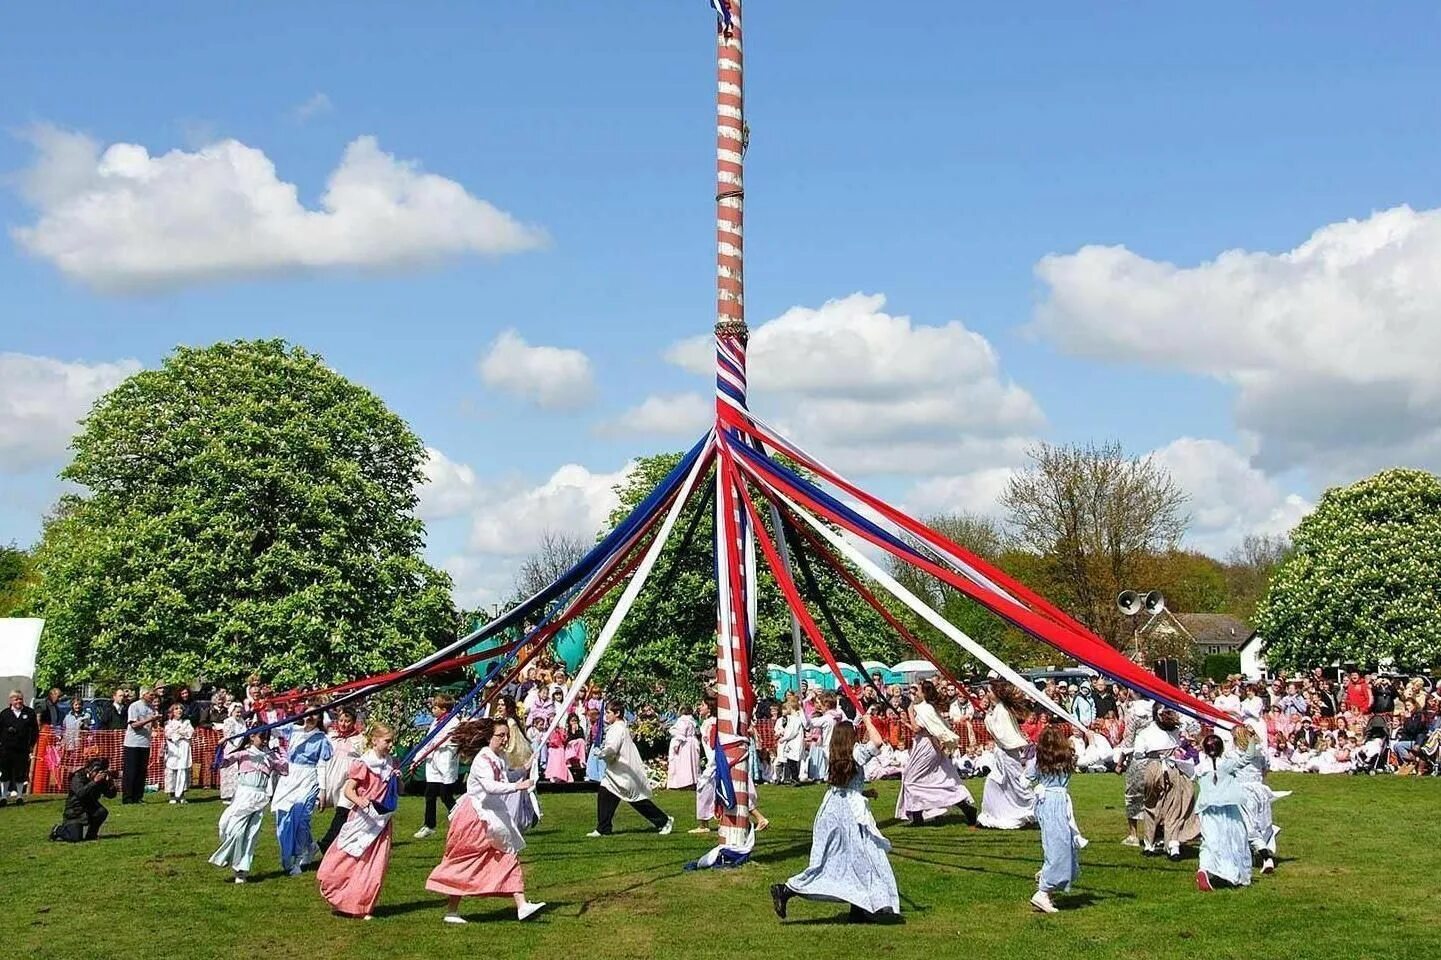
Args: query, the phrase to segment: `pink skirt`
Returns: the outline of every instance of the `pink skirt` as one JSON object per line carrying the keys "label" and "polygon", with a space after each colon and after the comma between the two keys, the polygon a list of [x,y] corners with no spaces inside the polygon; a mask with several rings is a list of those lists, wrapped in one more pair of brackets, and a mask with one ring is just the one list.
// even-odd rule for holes
{"label": "pink skirt", "polygon": [[334,910],[345,915],[361,917],[371,914],[378,900],[392,850],[392,824],[387,824],[383,832],[366,850],[362,856],[355,857],[344,852],[338,844],[332,845],[327,851],[317,872],[317,879],[321,895],[328,901]]}
{"label": "pink skirt", "polygon": [[545,767],[545,776],[548,780],[562,782],[572,782],[572,778],[567,761],[567,752],[564,747],[549,747]]}
{"label": "pink skirt", "polygon": [[524,892],[522,869],[517,856],[496,846],[489,841],[487,824],[480,819],[469,799],[461,799],[459,808],[449,824],[442,861],[431,872],[425,885],[428,891],[448,896],[506,896]]}

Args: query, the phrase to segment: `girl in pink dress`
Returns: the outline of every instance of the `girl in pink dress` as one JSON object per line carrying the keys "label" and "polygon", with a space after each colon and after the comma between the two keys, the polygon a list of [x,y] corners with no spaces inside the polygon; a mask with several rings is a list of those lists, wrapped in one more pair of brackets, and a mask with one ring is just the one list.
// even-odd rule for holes
{"label": "girl in pink dress", "polygon": [[468,922],[458,914],[462,897],[512,896],[516,905],[518,919],[523,921],[546,905],[525,899],[523,875],[517,854],[526,844],[505,803],[506,795],[533,789],[532,780],[510,781],[502,757],[509,731],[489,718],[460,724],[453,737],[463,759],[474,758],[466,785],[466,794],[452,810],[443,859],[427,878],[426,889],[447,896],[447,911],[443,918],[446,923],[461,924]]}
{"label": "girl in pink dress", "polygon": [[558,725],[549,735],[546,742],[547,748],[545,767],[545,778],[552,782],[571,782],[572,778],[568,764],[566,746],[566,731]]}
{"label": "girl in pink dress", "polygon": [[338,915],[370,919],[379,896],[391,854],[393,802],[398,793],[391,790],[392,781],[398,782],[398,769],[390,754],[395,734],[392,727],[373,723],[366,731],[367,752],[351,761],[342,793],[352,808],[336,840],[326,853],[317,874],[320,892]]}

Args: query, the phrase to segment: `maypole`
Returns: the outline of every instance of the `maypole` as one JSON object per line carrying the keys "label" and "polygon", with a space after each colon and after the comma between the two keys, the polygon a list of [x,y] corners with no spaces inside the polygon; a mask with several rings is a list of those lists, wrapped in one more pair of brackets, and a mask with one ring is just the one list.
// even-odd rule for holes
{"label": "maypole", "polygon": [[[715,326],[717,374],[716,435],[735,438],[734,422],[743,419],[746,406],[746,346],[748,334],[744,316],[743,267],[743,159],[747,140],[744,113],[741,5],[737,0],[712,0],[717,13],[716,185],[717,249],[717,314]],[[754,551],[733,481],[734,473],[722,462],[714,473],[717,486],[715,555],[718,590],[717,633],[717,726],[719,745],[729,772],[730,790],[718,789],[725,802],[719,829],[722,843],[739,844],[746,835],[751,804],[751,782],[748,769],[750,711],[753,699],[748,671],[754,579]],[[718,448],[723,460],[729,459],[724,442]]]}

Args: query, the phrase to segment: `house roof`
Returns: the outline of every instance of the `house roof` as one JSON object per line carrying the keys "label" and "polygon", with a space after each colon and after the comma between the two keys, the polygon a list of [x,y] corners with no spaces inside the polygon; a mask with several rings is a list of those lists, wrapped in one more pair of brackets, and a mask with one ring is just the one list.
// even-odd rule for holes
{"label": "house roof", "polygon": [[1215,646],[1233,646],[1238,648],[1256,632],[1254,628],[1243,620],[1226,614],[1177,614],[1176,618],[1198,645]]}

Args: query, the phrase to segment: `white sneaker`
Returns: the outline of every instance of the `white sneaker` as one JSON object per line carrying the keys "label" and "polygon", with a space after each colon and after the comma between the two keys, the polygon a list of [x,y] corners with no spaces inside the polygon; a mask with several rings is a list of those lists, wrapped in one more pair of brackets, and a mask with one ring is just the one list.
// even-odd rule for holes
{"label": "white sneaker", "polygon": [[247,881],[243,874],[237,873],[233,878],[233,883],[238,884],[245,884]]}
{"label": "white sneaker", "polygon": [[169,804],[171,805],[175,805],[179,803],[178,799],[173,798],[169,800]]}
{"label": "white sneaker", "polygon": [[526,902],[518,908],[518,921],[524,921],[536,913],[546,906],[546,902]]}
{"label": "white sneaker", "polygon": [[302,875],[303,865],[298,862],[288,870],[288,875],[292,877],[298,877]]}
{"label": "white sneaker", "polygon": [[434,833],[434,830],[429,827],[424,826],[414,833],[413,837],[416,839],[426,839]]}
{"label": "white sneaker", "polygon": [[1058,913],[1058,909],[1053,903],[1049,895],[1046,891],[1038,891],[1030,900],[1030,902],[1034,909],[1043,913]]}
{"label": "white sneaker", "polygon": [[1272,857],[1268,856],[1264,858],[1261,870],[1262,874],[1270,874],[1274,872],[1276,868],[1274,860]]}
{"label": "white sneaker", "polygon": [[179,804],[186,804],[189,802],[184,798],[183,797],[178,800]]}
{"label": "white sneaker", "polygon": [[674,823],[675,822],[673,817],[668,817],[665,825],[659,829],[658,833],[661,835],[668,835],[673,831]]}
{"label": "white sneaker", "polygon": [[446,913],[443,918],[443,922],[450,924],[459,924],[463,925],[469,922],[458,914],[452,913]]}
{"label": "white sneaker", "polygon": [[593,830],[586,834],[586,837],[591,838],[597,838],[605,836],[597,830]]}
{"label": "white sneaker", "polygon": [[1142,845],[1139,837],[1132,835],[1127,835],[1121,842],[1122,845],[1133,847],[1139,847]]}
{"label": "white sneaker", "polygon": [[1167,857],[1175,862],[1181,860],[1181,851],[1179,842],[1172,842],[1167,844]]}

